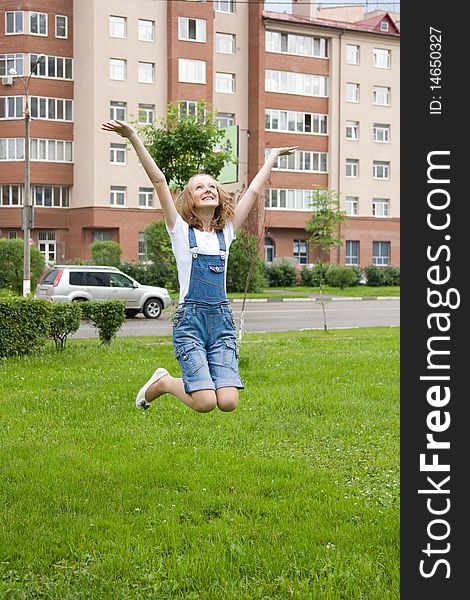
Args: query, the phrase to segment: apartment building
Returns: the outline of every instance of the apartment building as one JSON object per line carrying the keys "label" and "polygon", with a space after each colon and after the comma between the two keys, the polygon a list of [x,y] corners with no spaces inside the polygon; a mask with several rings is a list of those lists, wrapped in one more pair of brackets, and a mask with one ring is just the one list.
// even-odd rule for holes
{"label": "apartment building", "polygon": [[[263,239],[265,260],[285,257],[304,265],[316,260],[304,226],[310,216],[309,197],[314,184],[338,191],[348,219],[341,233],[344,243],[331,257],[332,262],[351,265],[399,264],[399,31],[388,13],[352,14],[352,21],[327,18],[319,13],[300,14],[294,4],[292,15],[266,12],[262,3],[227,0],[185,2],[70,0],[0,1],[0,236],[21,237],[21,208],[24,180],[24,82],[29,82],[29,102],[31,109],[31,184],[35,213],[32,241],[50,262],[89,256],[89,245],[96,240],[116,240],[123,248],[123,259],[136,261],[144,256],[143,231],[151,221],[162,216],[157,197],[135,155],[121,139],[100,130],[101,122],[111,118],[149,123],[162,118],[168,102],[179,102],[183,110],[194,111],[198,100],[206,100],[217,113],[220,126],[238,126],[238,180],[227,187],[237,195],[257,173],[270,147],[298,145],[300,150],[292,157],[281,157],[247,225]],[[46,56],[29,79],[31,69],[40,53]],[[11,77],[11,67],[24,78]]]}

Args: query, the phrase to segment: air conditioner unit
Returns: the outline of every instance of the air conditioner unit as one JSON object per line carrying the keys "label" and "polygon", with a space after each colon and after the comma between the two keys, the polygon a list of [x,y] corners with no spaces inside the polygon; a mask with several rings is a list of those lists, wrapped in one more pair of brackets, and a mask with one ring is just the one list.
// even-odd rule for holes
{"label": "air conditioner unit", "polygon": [[12,86],[13,84],[13,77],[11,76],[3,76],[2,79],[2,85],[7,86]]}

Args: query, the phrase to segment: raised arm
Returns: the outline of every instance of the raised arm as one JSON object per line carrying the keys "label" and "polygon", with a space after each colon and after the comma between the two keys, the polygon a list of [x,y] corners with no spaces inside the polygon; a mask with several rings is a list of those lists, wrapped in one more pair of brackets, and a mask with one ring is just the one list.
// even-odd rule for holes
{"label": "raised arm", "polygon": [[270,175],[271,170],[279,156],[292,154],[299,146],[288,147],[273,148],[270,153],[264,164],[252,181],[245,193],[240,200],[235,208],[235,214],[232,222],[234,231],[237,231],[243,224]]}
{"label": "raised arm", "polygon": [[171,231],[174,227],[176,220],[178,214],[170,191],[165,176],[156,164],[133,127],[126,123],[115,120],[111,120],[102,124],[102,130],[118,133],[121,137],[129,140],[134,148],[139,159],[157,193],[162,209],[165,221]]}

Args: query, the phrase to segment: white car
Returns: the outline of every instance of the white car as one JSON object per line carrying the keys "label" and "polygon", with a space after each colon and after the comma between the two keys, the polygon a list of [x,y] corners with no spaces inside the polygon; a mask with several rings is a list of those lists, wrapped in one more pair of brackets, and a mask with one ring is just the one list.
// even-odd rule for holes
{"label": "white car", "polygon": [[126,315],[130,317],[142,312],[146,318],[155,319],[159,317],[164,309],[171,305],[172,301],[167,289],[153,286],[142,285],[132,278],[115,267],[80,265],[55,265],[46,269],[39,279],[35,293],[35,297],[57,302],[100,300],[125,300]]}

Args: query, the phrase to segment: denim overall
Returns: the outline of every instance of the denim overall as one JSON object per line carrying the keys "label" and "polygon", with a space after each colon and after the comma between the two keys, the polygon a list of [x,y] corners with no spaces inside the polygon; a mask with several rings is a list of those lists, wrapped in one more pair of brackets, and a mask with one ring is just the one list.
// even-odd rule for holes
{"label": "denim overall", "polygon": [[217,231],[219,246],[219,255],[199,255],[194,229],[189,227],[189,247],[192,257],[192,261],[189,288],[183,303],[179,305],[173,319],[173,341],[176,357],[181,367],[184,386],[186,393],[207,389],[214,390],[225,387],[244,388],[243,383],[238,373],[238,357],[235,328],[232,312],[225,292],[226,246],[223,231]]}

